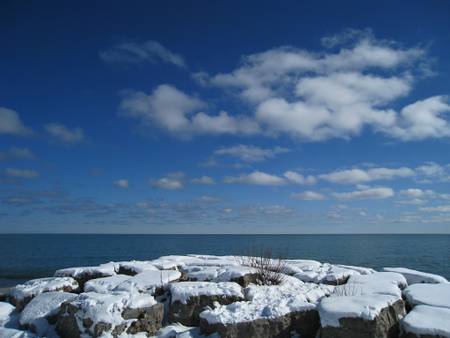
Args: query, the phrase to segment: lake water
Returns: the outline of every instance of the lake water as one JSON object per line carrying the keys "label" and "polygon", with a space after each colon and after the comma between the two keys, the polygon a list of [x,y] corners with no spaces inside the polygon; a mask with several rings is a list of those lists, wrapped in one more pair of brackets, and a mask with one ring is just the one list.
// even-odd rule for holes
{"label": "lake water", "polygon": [[163,255],[196,253],[200,254],[233,255],[249,254],[270,248],[275,255],[281,255],[287,258],[312,259],[325,262],[365,266],[377,269],[387,266],[402,266],[442,275],[450,280],[450,235],[44,235],[36,235],[0,235],[0,287],[10,286],[27,279],[54,275],[54,270],[65,267],[93,265],[107,262],[133,259],[140,260],[153,259]]}

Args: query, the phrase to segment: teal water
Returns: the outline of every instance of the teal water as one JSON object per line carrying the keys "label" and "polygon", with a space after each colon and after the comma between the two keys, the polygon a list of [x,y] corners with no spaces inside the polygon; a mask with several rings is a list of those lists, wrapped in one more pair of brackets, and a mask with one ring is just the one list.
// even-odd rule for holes
{"label": "teal water", "polygon": [[313,259],[325,262],[372,267],[376,269],[387,266],[401,266],[438,274],[450,279],[450,235],[51,235],[45,234],[39,235],[0,235],[0,287],[13,285],[22,280],[52,275],[56,269],[72,266],[83,266],[130,259],[143,260],[153,259],[163,255],[196,253],[201,254],[232,255],[247,254],[258,250],[271,248],[275,255],[281,255],[287,258]]}

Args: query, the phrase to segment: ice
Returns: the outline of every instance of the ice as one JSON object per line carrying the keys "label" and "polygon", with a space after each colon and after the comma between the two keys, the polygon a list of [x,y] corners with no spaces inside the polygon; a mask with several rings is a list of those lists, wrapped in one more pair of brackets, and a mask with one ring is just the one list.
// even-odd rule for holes
{"label": "ice", "polygon": [[408,333],[413,333],[417,335],[427,335],[437,337],[450,337],[450,309],[423,305],[417,305],[402,321],[402,328]]}
{"label": "ice", "polygon": [[447,279],[443,277],[438,275],[405,268],[397,267],[399,268],[385,267],[383,271],[400,273],[406,278],[408,285],[420,283],[448,283]]}

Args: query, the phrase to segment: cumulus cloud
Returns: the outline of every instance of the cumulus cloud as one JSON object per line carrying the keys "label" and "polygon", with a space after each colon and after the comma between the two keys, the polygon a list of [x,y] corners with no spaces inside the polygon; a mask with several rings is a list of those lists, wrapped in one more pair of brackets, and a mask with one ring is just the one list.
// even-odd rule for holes
{"label": "cumulus cloud", "polygon": [[373,168],[365,170],[357,168],[344,170],[339,170],[325,174],[319,175],[319,178],[333,183],[348,184],[354,184],[365,183],[374,181],[379,180],[390,180],[398,178],[404,178],[411,177],[415,175],[415,171],[413,169],[405,167],[395,168],[385,168],[381,167],[379,168]]}
{"label": "cumulus cloud", "polygon": [[5,151],[0,152],[0,160],[19,159],[35,159],[36,157],[33,152],[29,149],[27,148],[11,147],[11,148]]}
{"label": "cumulus cloud", "polygon": [[0,134],[7,134],[11,135],[24,136],[28,135],[32,133],[31,129],[25,126],[21,120],[18,113],[14,110],[3,107],[0,107]]}
{"label": "cumulus cloud", "polygon": [[333,193],[333,196],[338,199],[346,200],[359,199],[384,199],[392,197],[395,195],[393,189],[386,187],[369,187],[363,186],[356,190],[348,192],[337,193]]}
{"label": "cumulus cloud", "polygon": [[126,189],[129,188],[129,181],[126,179],[119,179],[117,180],[116,180],[112,183],[117,187]]}
{"label": "cumulus cloud", "polygon": [[295,193],[291,195],[292,198],[300,200],[312,201],[325,200],[326,198],[326,196],[318,192],[312,191],[305,191],[303,192]]}
{"label": "cumulus cloud", "polygon": [[214,151],[214,155],[229,156],[238,158],[242,161],[247,162],[258,162],[267,160],[274,157],[279,154],[289,152],[289,149],[281,147],[267,148],[261,148],[256,146],[250,145],[245,145],[241,144],[230,147],[226,147],[218,149]]}
{"label": "cumulus cloud", "polygon": [[450,205],[439,205],[441,206],[427,207],[423,207],[419,209],[420,211],[429,212],[447,213],[450,212]]}
{"label": "cumulus cloud", "polygon": [[183,68],[187,66],[182,56],[171,51],[156,41],[149,40],[142,42],[127,42],[118,44],[99,53],[101,59],[108,63],[121,63],[134,64],[146,62],[154,63],[161,62],[171,64]]}
{"label": "cumulus cloud", "polygon": [[148,94],[138,91],[129,91],[125,93],[120,105],[121,113],[126,116],[138,119],[145,125],[150,126],[156,125],[162,129],[179,136],[188,136],[194,134],[254,134],[259,131],[259,127],[254,121],[242,116],[232,116],[223,111],[216,115],[209,115],[198,110],[207,107],[206,103],[199,99],[188,95],[168,84],[164,84],[157,87],[152,93]]}
{"label": "cumulus cloud", "polygon": [[71,129],[60,123],[50,123],[43,126],[48,134],[57,141],[72,144],[84,141],[84,131],[80,128],[75,128]]}
{"label": "cumulus cloud", "polygon": [[4,172],[5,175],[9,177],[19,178],[23,178],[28,179],[35,178],[39,176],[39,174],[37,171],[28,169],[22,169],[10,168],[6,168]]}
{"label": "cumulus cloud", "polygon": [[215,184],[215,183],[214,179],[208,176],[200,176],[202,177],[195,178],[191,180],[192,183],[197,184],[206,185],[210,185]]}
{"label": "cumulus cloud", "polygon": [[410,189],[405,189],[400,191],[400,193],[403,197],[404,196],[411,198],[421,198],[433,196],[435,195],[435,192],[434,191],[429,189],[425,190],[416,188],[408,188]]}
{"label": "cumulus cloud", "polygon": [[316,183],[317,182],[317,178],[311,175],[309,175],[305,176],[296,172],[292,171],[286,171],[283,175],[287,180],[293,183],[304,185],[312,185]]}
{"label": "cumulus cloud", "polygon": [[231,176],[225,177],[224,182],[227,183],[238,183],[255,185],[276,186],[286,184],[286,180],[284,178],[274,175],[269,174],[259,171],[255,171],[251,173],[238,176]]}
{"label": "cumulus cloud", "polygon": [[151,180],[150,181],[151,186],[154,187],[169,190],[177,190],[183,188],[184,184],[184,173],[180,172],[174,172],[176,173],[171,173],[166,176],[168,177],[163,177],[159,179]]}

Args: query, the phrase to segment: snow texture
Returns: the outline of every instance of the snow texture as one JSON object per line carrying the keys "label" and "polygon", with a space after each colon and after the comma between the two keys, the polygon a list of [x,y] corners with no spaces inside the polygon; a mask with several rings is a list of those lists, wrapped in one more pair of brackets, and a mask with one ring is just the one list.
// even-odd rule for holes
{"label": "snow texture", "polygon": [[186,304],[191,297],[208,296],[235,297],[244,298],[242,291],[241,286],[236,283],[232,282],[221,282],[217,283],[213,282],[181,282],[170,285],[171,297],[171,302],[173,303],[177,301]]}
{"label": "snow texture", "polygon": [[383,271],[400,273],[406,278],[408,285],[420,283],[448,283],[447,279],[441,276],[434,274],[419,271],[411,269],[405,268],[400,268],[384,267]]}
{"label": "snow texture", "polygon": [[63,290],[64,288],[73,289],[78,289],[78,284],[73,278],[69,277],[50,277],[48,278],[43,278],[35,279],[28,281],[23,284],[19,284],[10,290],[10,296],[11,296],[18,300],[22,300],[26,298],[30,298],[42,293],[47,292]]}
{"label": "snow texture", "polygon": [[100,278],[89,280],[84,286],[84,291],[86,292],[109,293],[120,284],[125,281],[131,278],[129,275],[115,275],[113,276]]}
{"label": "snow texture", "polygon": [[439,337],[450,337],[450,309],[423,305],[418,305],[406,316],[402,319],[402,326],[405,332],[409,333],[413,333],[417,335],[427,335]]}
{"label": "snow texture", "polygon": [[450,308],[450,283],[441,283],[439,284],[414,284],[405,289],[403,293],[406,298],[407,302],[412,305],[426,305],[442,307]]}
{"label": "snow texture", "polygon": [[149,270],[138,274],[126,280],[118,285],[113,289],[116,291],[126,291],[131,292],[135,291],[144,292],[154,293],[158,288],[162,288],[166,287],[169,283],[178,280],[181,276],[181,272],[174,270],[159,270],[157,271]]}

